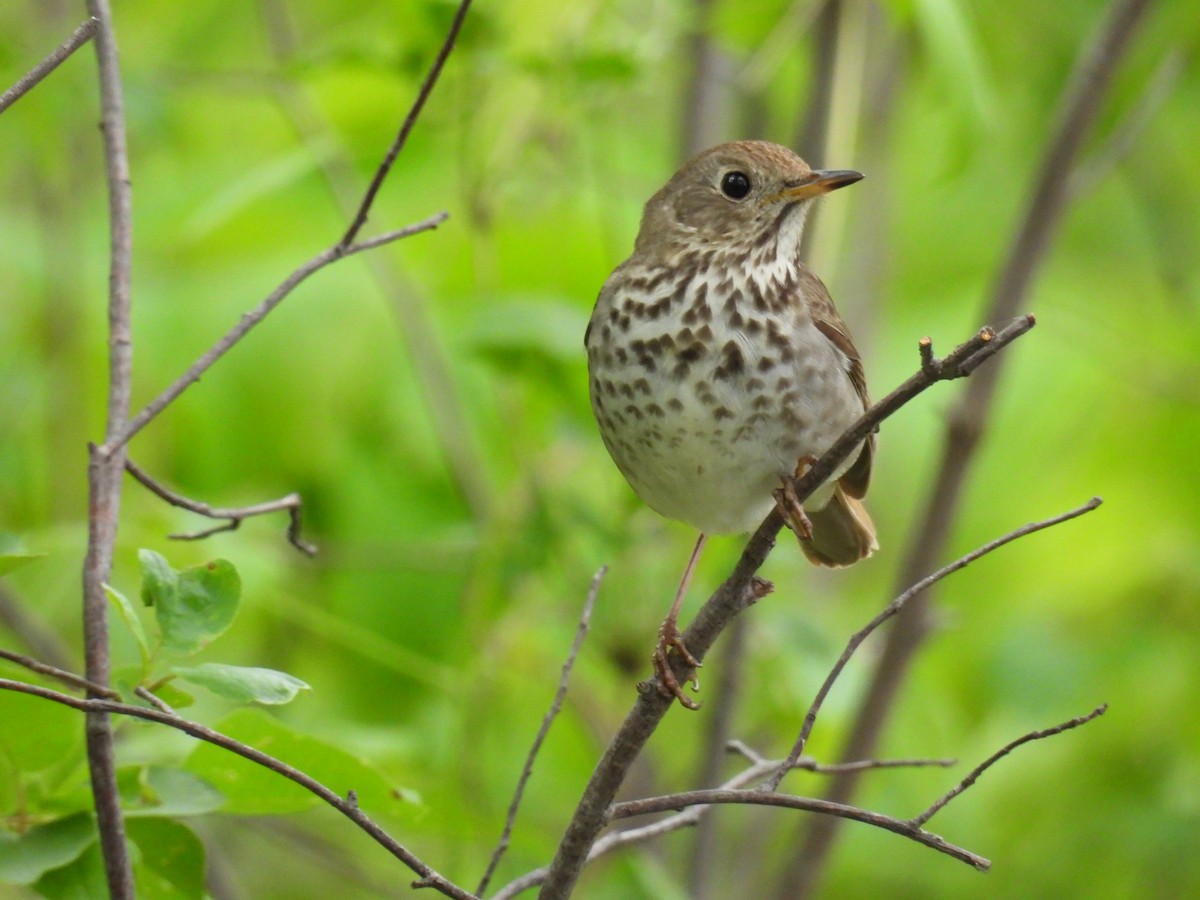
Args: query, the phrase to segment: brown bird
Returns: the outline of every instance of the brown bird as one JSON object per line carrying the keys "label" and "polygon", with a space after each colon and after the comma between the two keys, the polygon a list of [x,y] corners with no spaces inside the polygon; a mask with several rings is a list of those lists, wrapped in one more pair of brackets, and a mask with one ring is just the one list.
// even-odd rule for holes
{"label": "brown bird", "polygon": [[[790,149],[760,141],[742,141],[714,147],[689,161],[646,204],[633,254],[613,272],[602,288],[585,335],[592,405],[604,441],[616,464],[636,493],[659,514],[690,524],[701,532],[671,609],[660,630],[654,661],[662,686],[692,709],[697,705],[683,693],[666,660],[672,648],[692,666],[699,665],[683,643],[676,621],[698,555],[708,534],[747,532],[756,527],[776,502],[772,495],[783,479],[823,454],[861,415],[869,402],[861,360],[823,282],[797,258],[807,213],[818,196],[862,179],[859,172],[813,170]],[[870,478],[875,439],[871,438],[800,509],[794,504],[780,504],[808,559],[822,566],[847,566],[877,550],[874,527],[862,503]]]}

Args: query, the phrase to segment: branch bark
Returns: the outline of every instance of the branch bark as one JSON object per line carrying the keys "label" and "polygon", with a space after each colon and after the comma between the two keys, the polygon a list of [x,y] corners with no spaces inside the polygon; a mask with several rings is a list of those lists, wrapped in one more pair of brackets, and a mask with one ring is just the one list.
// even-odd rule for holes
{"label": "branch bark", "polygon": [[98,26],[98,19],[90,17],[78,26],[68,39],[23,76],[11,87],[0,95],[0,114],[5,111],[45,78],[70,56],[94,37]]}
{"label": "branch bark", "polygon": [[[1069,197],[1069,176],[1118,65],[1154,0],[1114,0],[1095,39],[1082,51],[1062,98],[1050,141],[1029,194],[1026,209],[991,293],[986,319],[994,320],[1010,316],[1024,304],[1030,287],[1046,257],[1054,233],[1060,223]],[[960,506],[961,495],[989,416],[1002,367],[997,364],[972,379],[948,418],[938,475],[897,582],[902,587],[912,583],[935,566],[946,545]],[[896,622],[879,659],[840,758],[855,759],[872,755],[910,662],[930,628],[928,608],[935,594],[927,592]],[[807,837],[781,881],[777,896],[793,899],[810,896],[826,861],[839,825],[825,818],[813,822]],[[825,798],[845,803],[853,796],[858,778],[853,772],[834,781]]]}
{"label": "branch bark", "polygon": [[[132,360],[131,321],[132,204],[124,112],[116,37],[108,0],[88,0],[88,10],[94,20],[103,143],[108,195],[110,246],[108,308],[109,385],[105,437],[109,441],[125,427],[130,409]],[[107,600],[102,586],[109,580],[118,525],[124,452],[102,455],[94,444],[89,446],[88,485],[88,539],[83,571],[83,629],[86,679],[106,690],[110,680]],[[134,885],[117,786],[112,729],[107,713],[101,710],[89,710],[86,719],[87,758],[109,894],[117,900],[134,897]]]}

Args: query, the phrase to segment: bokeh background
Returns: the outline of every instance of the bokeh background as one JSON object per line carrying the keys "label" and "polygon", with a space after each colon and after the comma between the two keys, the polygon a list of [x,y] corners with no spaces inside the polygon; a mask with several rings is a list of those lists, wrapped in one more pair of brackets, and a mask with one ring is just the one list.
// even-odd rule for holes
{"label": "bokeh background", "polygon": [[[789,144],[818,164],[862,169],[868,179],[825,203],[808,250],[855,333],[876,396],[913,372],[923,334],[944,352],[975,329],[1029,193],[1072,62],[1103,19],[1097,0],[839,1],[834,18],[819,0],[480,3],[367,226],[379,232],[448,209],[442,228],[321,271],[130,446],[135,461],[186,495],[224,506],[302,492],[313,561],[287,546],[282,517],[258,519],[202,543],[170,542],[167,533],[206,525],[127,482],[113,583],[135,597],[138,547],[157,549],[178,567],[224,556],[242,572],[245,600],[236,626],[202,658],[289,670],[314,688],[278,714],[300,756],[332,745],[375,769],[384,788],[365,807],[438,870],[472,888],[482,872],[597,567],[610,566],[566,705],[539,759],[498,883],[547,862],[600,751],[628,707],[694,534],[643,509],[607,458],[588,411],[582,335],[599,284],[630,249],[642,204],[692,148],[751,135]],[[1184,897],[1200,892],[1200,549],[1200,168],[1199,5],[1157,2],[1119,70],[1073,178],[1075,194],[1026,304],[1040,324],[1013,348],[946,560],[1027,521],[1103,496],[1099,512],[1015,544],[947,581],[938,599],[936,625],[894,707],[880,755],[958,757],[956,769],[874,772],[857,802],[898,816],[915,814],[1006,740],[1109,703],[1109,714],[1084,729],[1020,749],[931,823],[933,830],[994,860],[986,876],[884,831],[846,826],[816,895],[826,897]],[[115,3],[128,109],[135,204],[135,404],[149,400],[295,267],[338,238],[442,38],[454,4],[203,0],[190,4]],[[106,217],[92,53],[85,50],[0,118],[0,532],[6,545],[46,555],[3,580],[3,646],[79,662],[79,572],[85,541],[85,443],[102,435],[105,388]],[[849,635],[888,601],[935,468],[945,417],[961,385],[941,385],[884,424],[870,503],[883,549],[850,572],[814,572],[785,539],[765,567],[778,591],[748,614],[747,659],[732,733],[768,756],[787,752],[813,693]],[[213,897],[374,897],[407,894],[408,873],[344,820],[284,787],[272,807],[257,788],[218,811],[179,819],[203,841]],[[80,806],[82,721],[31,699],[0,696],[0,829],[10,834]],[[703,897],[792,897],[785,873],[808,823],[791,811],[720,809]],[[688,830],[599,863],[584,876],[581,897],[688,897],[696,834]],[[672,712],[635,771],[633,792],[694,788],[723,665],[713,657],[699,713]],[[0,7],[0,84],[9,85],[80,21],[82,3],[21,0]],[[145,725],[121,728],[127,778],[183,765],[202,772],[189,740]],[[836,757],[879,644],[874,638],[832,693],[809,748],[821,760]],[[690,606],[732,566],[739,539],[710,542]],[[203,697],[188,714],[233,729],[229,706]],[[114,625],[117,664],[134,659],[134,644]],[[794,774],[790,791],[818,793],[821,776]],[[813,102],[825,55],[829,114]]]}

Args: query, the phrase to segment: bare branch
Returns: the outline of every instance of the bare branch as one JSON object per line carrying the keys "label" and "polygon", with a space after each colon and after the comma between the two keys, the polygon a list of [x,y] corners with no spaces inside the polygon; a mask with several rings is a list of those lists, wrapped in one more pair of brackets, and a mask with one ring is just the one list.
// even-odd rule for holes
{"label": "bare branch", "polygon": [[494,873],[508,847],[514,822],[537,756],[553,722],[562,708],[572,670],[589,628],[592,614],[601,582],[607,571],[607,566],[602,566],[593,577],[570,650],[561,670],[557,688],[551,706],[544,717],[526,759],[508,810],[502,833],[485,872],[476,890],[476,895],[483,896]]}
{"label": "bare branch", "polygon": [[400,152],[403,148],[416,121],[435,85],[452,50],[472,0],[461,0],[441,48],[422,84],[417,97],[405,118],[391,146],[387,152],[365,194],[350,226],[337,246],[347,248],[353,244],[360,230],[365,224],[378,192]]}
{"label": "bare branch", "polygon": [[[587,865],[600,857],[624,847],[645,842],[675,831],[700,824],[706,820],[713,807],[709,805],[693,805],[674,815],[644,826],[613,831],[600,837],[589,851],[586,861]],[[780,765],[782,761],[765,759],[739,740],[731,740],[726,747],[732,752],[738,752],[750,761],[750,766],[721,785],[719,790],[739,790],[766,777]],[[796,767],[819,773],[831,773],[852,765],[861,768],[889,768],[935,766],[944,767],[954,764],[954,760],[931,760],[927,759],[878,761],[874,760],[829,766],[806,759],[798,763]],[[492,900],[508,900],[522,892],[543,883],[549,871],[548,865],[532,871],[511,882],[498,892]]]}
{"label": "bare branch", "polygon": [[772,791],[723,790],[722,789],[691,791],[617,804],[611,808],[611,819],[617,819],[679,809],[696,805],[727,804],[774,806],[808,811],[862,822],[906,837],[983,871],[990,869],[990,860],[948,842],[939,836],[926,831],[911,822],[853,807],[818,799],[779,794]]}
{"label": "bare branch", "polygon": [[237,324],[233,327],[167,388],[148,404],[117,434],[109,439],[99,451],[106,457],[120,449],[138,432],[189,387],[196,382],[227,352],[240,341],[295,289],[309,277],[329,264],[359,252],[370,249],[422,232],[434,229],[448,218],[448,213],[440,212],[421,221],[350,246],[334,245],[301,265],[286,278],[252,311],[243,315]]}
{"label": "bare branch", "polygon": [[30,670],[58,680],[70,687],[90,692],[95,695],[120,701],[120,693],[106,686],[95,683],[74,673],[27,656],[0,648],[0,659],[4,659],[24,667]]}
{"label": "bare branch", "polygon": [[116,714],[163,724],[241,756],[294,782],[339,811],[422,878],[413,886],[430,886],[447,896],[463,900],[478,900],[474,895],[447,880],[392,837],[359,807],[353,790],[344,798],[307,774],[257,749],[198,723],[158,708],[154,709],[97,698],[81,699],[49,689],[19,681],[0,679],[0,689],[36,696],[90,714]]}
{"label": "bare branch", "polygon": [[299,494],[292,493],[276,500],[240,507],[225,508],[213,507],[206,503],[192,500],[167,488],[147,473],[130,459],[126,458],[125,469],[142,485],[169,504],[209,518],[228,520],[222,525],[196,532],[169,534],[173,540],[199,540],[220,532],[237,530],[244,519],[283,510],[288,510],[290,522],[287,532],[289,542],[307,556],[315,556],[317,552],[316,546],[304,540],[300,537],[302,500]]}
{"label": "bare branch", "polygon": [[[789,756],[764,786],[769,790],[776,790],[790,768],[795,768],[801,758],[821,707],[829,692],[859,645],[883,623],[900,612],[909,601],[949,575],[964,568],[972,562],[1015,540],[1080,516],[1099,507],[1102,501],[1097,496],[1082,505],[1062,514],[1017,528],[963,556],[913,585],[898,596],[863,628],[851,636],[844,650],[823,683],[805,716],[802,728]],[[844,771],[858,771],[858,768],[849,768]]]}
{"label": "bare branch", "polygon": [[909,820],[914,827],[920,827],[955,798],[973,785],[985,771],[1017,747],[1025,743],[1050,737],[1085,724],[1104,714],[1107,709],[1107,704],[1102,704],[1090,713],[1049,728],[1028,733],[1007,744],[974,769],[953,789],[941,797],[925,811]]}
{"label": "bare branch", "polygon": [[[132,197],[119,59],[109,0],[88,0],[88,10],[95,22],[94,28],[109,216],[108,363],[108,393],[105,440],[109,441],[126,426],[130,408],[132,384],[131,290],[132,244]],[[108,602],[103,588],[111,573],[121,500],[123,451],[110,456],[99,454],[94,444],[89,445],[88,477],[88,528],[87,551],[83,566],[83,622],[85,670],[88,681],[107,687],[111,678],[108,627]],[[118,792],[112,730],[107,714],[90,711],[86,721],[86,742],[90,778],[109,895],[117,900],[132,900],[135,891]]]}
{"label": "bare branch", "polygon": [[98,23],[96,18],[90,17],[78,26],[68,39],[23,76],[11,87],[0,95],[0,114],[5,111],[46,77],[72,54],[95,36]]}
{"label": "bare branch", "polygon": [[[606,813],[634,760],[672,704],[674,698],[663,694],[655,678],[639,685],[639,697],[595,769],[558,848],[543,887],[544,897],[568,897],[592,846],[606,819]],[[936,382],[961,377],[973,370],[977,357],[987,358],[1027,332],[1035,324],[1032,317],[1021,317],[996,332],[986,327],[943,359],[923,358],[921,369],[881,401],[875,404],[794,484],[797,500],[803,501],[891,414]],[[784,520],[774,508],[748,542],[733,572],[703,606],[683,635],[684,643],[700,661],[734,616],[763,596],[764,584],[755,574],[770,552]],[[691,673],[678,656],[670,658],[681,683]]]}
{"label": "bare branch", "polygon": [[176,715],[175,710],[168,704],[143,685],[139,685],[133,690],[137,696],[146,701],[160,711],[169,715]]}

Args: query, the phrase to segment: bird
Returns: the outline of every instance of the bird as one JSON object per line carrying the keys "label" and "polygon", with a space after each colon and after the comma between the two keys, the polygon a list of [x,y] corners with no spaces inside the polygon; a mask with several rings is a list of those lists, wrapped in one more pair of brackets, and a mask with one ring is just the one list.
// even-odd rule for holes
{"label": "bird", "polygon": [[869,485],[876,441],[873,434],[799,507],[776,488],[820,457],[870,405],[862,360],[822,281],[800,260],[799,247],[806,219],[818,197],[863,179],[859,171],[813,169],[791,149],[766,141],[743,140],[712,147],[686,162],[645,205],[632,254],[613,271],[601,288],[585,334],[591,404],[605,447],[635,493],[658,514],[688,524],[700,532],[669,613],[660,628],[653,661],[661,689],[693,710],[699,705],[684,693],[667,660],[673,650],[694,668],[700,664],[684,644],[677,619],[691,576],[708,535],[751,532],[778,503],[809,561],[827,567],[849,566],[878,549],[874,525],[862,502]]}

